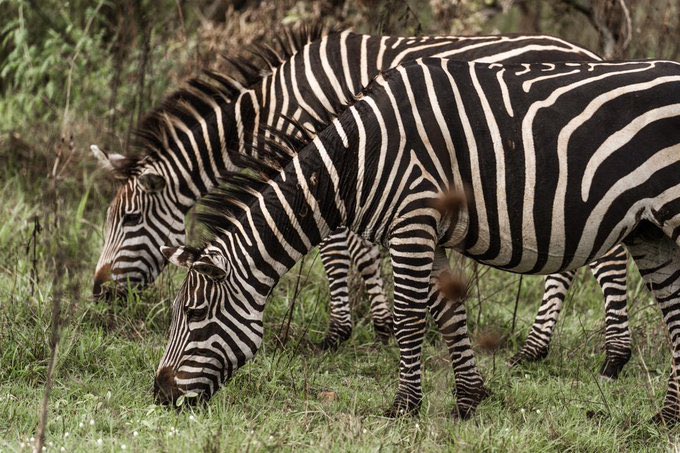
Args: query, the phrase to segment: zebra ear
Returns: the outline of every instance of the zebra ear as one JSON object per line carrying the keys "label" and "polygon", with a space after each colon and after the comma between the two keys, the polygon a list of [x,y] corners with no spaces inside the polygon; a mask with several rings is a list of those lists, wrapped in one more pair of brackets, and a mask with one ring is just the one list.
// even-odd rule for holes
{"label": "zebra ear", "polygon": [[102,150],[96,145],[92,144],[90,148],[93,154],[97,160],[100,167],[115,174],[119,174],[128,164],[128,159],[121,154],[113,153],[108,154]]}
{"label": "zebra ear", "polygon": [[166,183],[165,179],[161,176],[157,174],[153,173],[145,173],[139,176],[138,180],[143,190],[153,193],[161,190],[165,187]]}
{"label": "zebra ear", "polygon": [[201,261],[194,264],[192,268],[198,272],[205,275],[213,280],[220,281],[224,279],[227,274],[225,270],[212,263],[208,263]]}
{"label": "zebra ear", "polygon": [[161,251],[168,261],[176,266],[188,268],[200,257],[200,254],[194,249],[185,246],[173,247],[162,246]]}

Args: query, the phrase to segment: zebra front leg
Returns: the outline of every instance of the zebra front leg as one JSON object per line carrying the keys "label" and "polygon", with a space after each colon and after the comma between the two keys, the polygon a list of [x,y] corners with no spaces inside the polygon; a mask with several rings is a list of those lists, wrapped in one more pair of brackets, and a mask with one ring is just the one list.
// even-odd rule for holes
{"label": "zebra front leg", "polygon": [[330,301],[330,323],[325,337],[320,346],[323,349],[334,349],[351,336],[353,326],[349,298],[348,287],[350,262],[347,233],[348,229],[342,228],[331,233],[322,243],[319,248],[323,266],[329,281]]}
{"label": "zebra front leg", "polygon": [[539,361],[543,359],[548,355],[549,347],[557,320],[561,311],[566,295],[574,279],[575,272],[564,272],[564,273],[548,275],[545,280],[543,299],[534,323],[522,349],[510,359],[509,366],[515,366],[521,363]]}
{"label": "zebra front leg", "polygon": [[456,409],[452,412],[452,416],[466,419],[472,416],[480,402],[491,394],[484,385],[484,381],[477,367],[474,354],[468,334],[466,311],[464,300],[453,300],[446,297],[439,289],[439,277],[442,272],[449,272],[449,262],[443,249],[436,248],[434,266],[432,273],[429,295],[429,307],[432,315],[444,339],[450,355],[455,378],[455,394],[457,398]]}
{"label": "zebra front leg", "polygon": [[392,417],[418,413],[422,400],[421,368],[422,344],[424,340],[430,278],[434,256],[435,241],[434,228],[427,230],[409,230],[405,227],[403,232],[395,232],[391,237],[389,243],[394,279],[394,335],[400,351],[399,378],[399,387],[394,403],[386,415]]}
{"label": "zebra front leg", "polygon": [[370,243],[356,234],[349,232],[348,240],[349,244],[350,257],[363,279],[366,292],[369,298],[372,321],[377,339],[386,344],[389,340],[392,334],[392,314],[385,295],[383,280],[381,274],[381,255],[378,247]]}
{"label": "zebra front leg", "polygon": [[631,356],[631,336],[628,323],[627,302],[627,288],[626,284],[628,257],[625,247],[620,245],[612,249],[609,253],[590,265],[591,270],[603,291],[605,302],[605,343],[606,359],[600,372],[601,376],[611,379],[616,379]]}
{"label": "zebra front leg", "polygon": [[638,228],[635,238],[627,239],[625,243],[631,256],[635,262],[647,286],[653,294],[660,308],[669,333],[670,340],[672,344],[672,364],[668,388],[662,409],[652,420],[657,423],[672,426],[680,423],[680,376],[679,372],[680,364],[680,247],[660,230],[648,224]]}

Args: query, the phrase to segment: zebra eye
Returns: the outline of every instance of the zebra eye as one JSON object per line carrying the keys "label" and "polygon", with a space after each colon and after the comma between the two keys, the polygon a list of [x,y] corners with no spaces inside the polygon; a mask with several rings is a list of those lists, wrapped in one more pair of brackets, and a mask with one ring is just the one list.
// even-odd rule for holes
{"label": "zebra eye", "polygon": [[132,226],[136,225],[140,223],[142,219],[142,217],[141,213],[129,213],[124,215],[122,219],[123,223],[123,225],[128,226]]}
{"label": "zebra eye", "polygon": [[208,313],[208,307],[195,308],[193,307],[187,307],[185,310],[188,322],[198,322],[203,321],[206,317]]}

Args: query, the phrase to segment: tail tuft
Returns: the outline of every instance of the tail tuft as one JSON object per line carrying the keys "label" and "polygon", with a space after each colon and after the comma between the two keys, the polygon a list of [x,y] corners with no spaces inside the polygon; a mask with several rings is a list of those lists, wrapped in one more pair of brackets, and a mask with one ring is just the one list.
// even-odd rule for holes
{"label": "tail tuft", "polygon": [[467,281],[464,275],[450,271],[443,271],[438,278],[438,284],[440,292],[448,299],[454,301],[460,301],[467,298],[468,290],[468,286]]}

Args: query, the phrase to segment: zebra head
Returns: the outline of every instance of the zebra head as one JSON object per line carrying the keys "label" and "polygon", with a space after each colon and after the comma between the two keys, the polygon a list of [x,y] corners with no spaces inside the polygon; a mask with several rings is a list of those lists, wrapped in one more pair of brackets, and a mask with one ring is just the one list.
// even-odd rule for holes
{"label": "zebra head", "polygon": [[97,265],[94,280],[93,295],[97,298],[114,294],[124,294],[128,287],[143,287],[153,282],[165,265],[165,260],[159,248],[165,244],[179,244],[185,242],[184,211],[176,208],[161,168],[150,163],[136,162],[119,154],[107,154],[94,145],[90,147],[102,167],[124,182],[117,192],[107,211],[104,246]]}
{"label": "zebra head", "polygon": [[154,386],[156,400],[164,404],[175,403],[180,396],[191,397],[187,401],[208,401],[239,368],[255,355],[263,340],[263,310],[268,291],[262,294],[254,290],[258,285],[242,277],[242,267],[231,263],[222,251],[213,244],[202,250],[186,247],[162,247],[163,253],[170,263],[190,269],[174,304],[168,345],[157,371]]}

